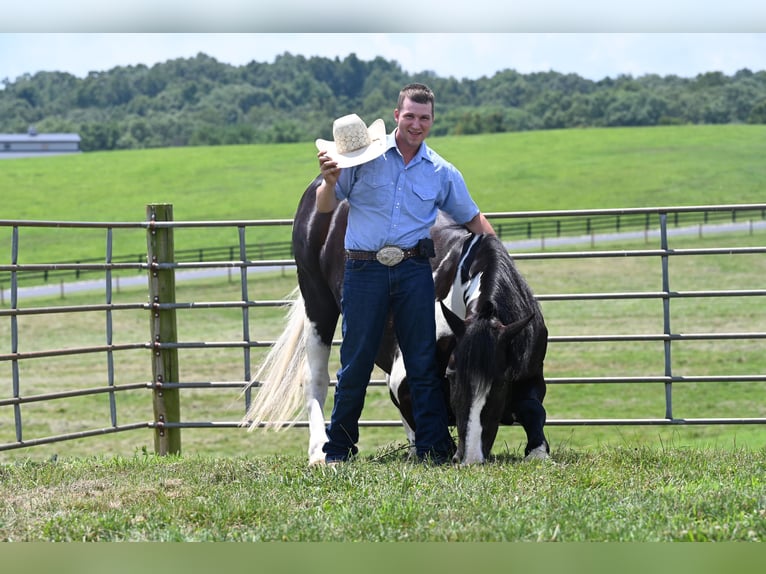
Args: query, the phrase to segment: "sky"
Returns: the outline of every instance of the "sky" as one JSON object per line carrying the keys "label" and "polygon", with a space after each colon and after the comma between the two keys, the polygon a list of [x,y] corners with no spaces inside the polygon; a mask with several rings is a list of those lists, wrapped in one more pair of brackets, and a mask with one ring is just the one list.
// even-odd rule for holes
{"label": "sky", "polygon": [[399,63],[406,72],[433,71],[437,76],[475,79],[509,69],[524,73],[547,71],[576,74],[594,80],[623,75],[657,74],[690,77],[715,70],[730,75],[741,69],[766,70],[766,3],[762,0],[640,0],[533,0],[475,0],[455,2],[448,0],[387,0],[384,4],[354,0],[129,0],[107,3],[102,0],[29,0],[5,5],[0,22],[0,81],[42,71],[65,71],[82,78],[92,71],[106,71],[116,66],[151,65],[176,58],[190,58],[202,52],[222,62],[240,66],[252,61],[271,63],[280,54],[345,58],[352,53],[367,61],[379,56]]}
{"label": "sky", "polygon": [[766,70],[766,33],[372,33],[86,33],[85,32],[0,33],[0,81],[42,71],[65,71],[82,78],[92,71],[106,71],[114,67],[142,64],[149,66],[172,59],[193,57],[202,52],[222,62],[240,66],[252,61],[271,63],[280,54],[345,58],[353,52],[359,59],[367,61],[379,56],[399,63],[406,72],[433,71],[439,76],[475,79],[509,69],[522,73],[549,71],[573,73],[592,80],[623,75],[641,76],[647,74],[693,77],[700,73],[718,71],[730,75],[743,68],[753,71]]}

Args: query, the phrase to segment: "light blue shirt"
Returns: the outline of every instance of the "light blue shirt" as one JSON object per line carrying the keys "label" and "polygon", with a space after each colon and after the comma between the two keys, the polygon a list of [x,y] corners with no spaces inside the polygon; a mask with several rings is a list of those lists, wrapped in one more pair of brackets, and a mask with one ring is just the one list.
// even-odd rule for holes
{"label": "light blue shirt", "polygon": [[387,148],[384,154],[362,165],[342,169],[334,191],[338,200],[348,200],[350,208],[345,240],[346,249],[376,251],[386,245],[396,245],[403,248],[414,247],[421,238],[429,237],[429,230],[435,221],[439,209],[445,211],[458,223],[467,223],[480,212],[469,193],[462,174],[423,142],[416,155],[406,167],[396,144],[394,133],[387,134]]}

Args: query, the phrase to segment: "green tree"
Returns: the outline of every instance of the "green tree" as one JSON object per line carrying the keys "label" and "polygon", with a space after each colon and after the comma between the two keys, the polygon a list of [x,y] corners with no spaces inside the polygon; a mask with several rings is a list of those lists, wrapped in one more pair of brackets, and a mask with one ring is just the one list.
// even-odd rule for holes
{"label": "green tree", "polygon": [[752,107],[752,108],[746,121],[751,124],[766,124],[766,99],[763,99]]}
{"label": "green tree", "polygon": [[369,121],[381,116],[390,128],[393,104],[401,86],[415,80],[430,84],[437,96],[433,135],[480,133],[529,129],[738,122],[761,123],[766,95],[766,71],[740,70],[731,77],[715,70],[689,78],[651,74],[638,77],[623,75],[594,82],[579,76],[552,71],[523,74],[509,68],[479,79],[443,78],[428,70],[405,74],[399,63],[378,57],[366,62],[352,54],[345,58],[306,57],[285,52],[270,63],[252,61],[242,67],[226,64],[204,54],[171,60],[151,66],[137,65],[90,72],[84,79],[62,72],[40,72],[0,83],[0,132],[25,132],[31,123],[44,130],[80,128],[85,149],[99,149],[280,141],[310,141],[319,136],[330,137],[333,118],[355,111]]}
{"label": "green tree", "polygon": [[121,135],[119,127],[114,123],[92,123],[88,124],[84,124],[80,127],[81,147],[82,151],[95,151],[112,150],[117,148],[117,143]]}

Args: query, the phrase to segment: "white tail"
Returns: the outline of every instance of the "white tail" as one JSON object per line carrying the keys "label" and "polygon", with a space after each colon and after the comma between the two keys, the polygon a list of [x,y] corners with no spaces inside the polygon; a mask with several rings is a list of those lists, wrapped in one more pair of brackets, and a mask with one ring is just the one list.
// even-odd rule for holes
{"label": "white tail", "polygon": [[262,426],[275,429],[286,428],[294,424],[305,407],[304,400],[303,385],[307,371],[305,325],[306,320],[304,302],[297,287],[289,296],[293,301],[287,315],[287,324],[283,332],[275,342],[252,380],[260,382],[260,386],[256,392],[243,422],[243,426],[247,425],[250,431]]}

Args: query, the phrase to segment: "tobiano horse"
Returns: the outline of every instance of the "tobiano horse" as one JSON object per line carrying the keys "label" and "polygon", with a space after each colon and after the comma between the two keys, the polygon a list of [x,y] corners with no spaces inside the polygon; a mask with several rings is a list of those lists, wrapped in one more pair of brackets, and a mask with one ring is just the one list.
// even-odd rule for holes
{"label": "tobiano horse", "polygon": [[[452,462],[463,465],[484,462],[489,457],[500,425],[520,424],[526,432],[525,460],[548,458],[549,446],[544,431],[546,412],[542,404],[547,390],[543,370],[548,335],[540,306],[501,241],[493,235],[475,235],[440,213],[431,231],[437,255],[431,260],[435,287],[437,359],[450,409],[450,424],[456,425],[458,440]],[[344,269],[344,238],[349,209],[344,201],[331,213],[319,213],[315,208],[315,194],[321,175],[308,186],[300,200],[294,220],[292,237],[298,280],[284,330],[275,342],[251,382],[260,385],[242,422],[251,430],[262,427],[285,428],[297,422],[300,410],[305,410],[309,427],[308,464],[324,463],[323,446],[327,440],[324,407],[330,385],[329,362],[333,339],[341,310],[340,303]],[[413,452],[415,432],[406,374],[390,320],[375,360],[385,374],[392,401],[396,405]]]}

